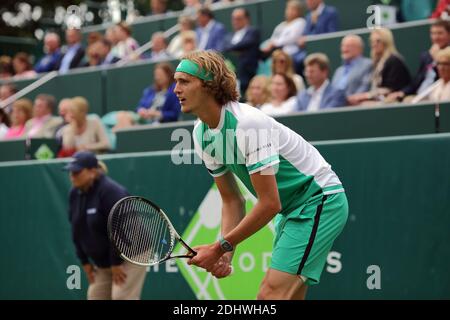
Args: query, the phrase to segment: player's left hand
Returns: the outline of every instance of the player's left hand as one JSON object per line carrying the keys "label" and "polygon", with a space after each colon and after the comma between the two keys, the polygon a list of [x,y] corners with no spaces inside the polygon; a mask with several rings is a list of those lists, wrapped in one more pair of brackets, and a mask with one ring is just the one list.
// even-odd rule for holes
{"label": "player's left hand", "polygon": [[111,266],[112,275],[112,279],[115,284],[120,285],[124,283],[127,275],[126,274],[124,270],[122,265],[117,265],[115,266]]}
{"label": "player's left hand", "polygon": [[197,255],[187,261],[188,265],[192,265],[192,264],[205,269],[209,272],[211,272],[218,261],[224,253],[217,242],[213,244],[209,245],[204,245],[193,248],[193,250],[197,252]]}
{"label": "player's left hand", "polygon": [[227,255],[223,255],[214,266],[211,272],[212,275],[217,278],[223,278],[231,274],[232,272],[231,257],[230,259]]}

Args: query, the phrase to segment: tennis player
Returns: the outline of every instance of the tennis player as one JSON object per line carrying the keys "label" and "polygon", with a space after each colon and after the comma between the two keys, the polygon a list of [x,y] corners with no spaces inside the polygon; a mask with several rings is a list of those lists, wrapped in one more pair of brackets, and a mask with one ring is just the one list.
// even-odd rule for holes
{"label": "tennis player", "polygon": [[[262,282],[257,299],[304,299],[308,285],[318,284],[329,252],[334,241],[344,227],[348,214],[348,203],[341,181],[317,150],[296,133],[255,108],[239,102],[235,75],[227,67],[221,55],[211,51],[200,51],[186,55],[178,65],[175,75],[176,86],[174,90],[180,101],[183,112],[195,114],[199,119],[194,128],[193,135],[195,148],[217,184],[222,200],[222,235],[218,242],[193,248],[199,253],[187,262],[203,268],[219,278],[231,273],[231,259],[236,246],[265,226],[276,216],[276,229],[271,264]],[[258,199],[253,209],[245,216],[243,199],[233,175],[236,175]]]}

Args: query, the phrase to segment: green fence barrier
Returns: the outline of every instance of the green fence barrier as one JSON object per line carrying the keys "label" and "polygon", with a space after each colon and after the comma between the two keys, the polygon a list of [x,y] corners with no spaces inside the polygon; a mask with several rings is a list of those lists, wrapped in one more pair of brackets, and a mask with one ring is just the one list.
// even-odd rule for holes
{"label": "green fence barrier", "polygon": [[[345,186],[350,206],[349,220],[342,234],[336,241],[330,254],[319,286],[309,288],[308,299],[448,299],[450,295],[448,266],[450,262],[449,240],[450,206],[449,196],[450,179],[442,178],[450,176],[450,134],[432,135],[346,141],[314,144],[331,164]],[[67,197],[70,185],[67,173],[60,171],[65,162],[55,160],[44,162],[0,163],[0,189],[2,196],[0,203],[0,232],[4,246],[0,277],[1,284],[0,299],[85,299],[87,283],[83,274],[80,289],[68,289],[67,284],[79,263],[74,253],[67,213]],[[152,153],[130,154],[102,157],[108,166],[110,176],[126,186],[132,194],[148,197],[163,207],[185,240],[194,245],[212,238],[221,230],[206,217],[220,213],[219,198],[212,179],[202,165],[174,164],[169,153]],[[234,258],[234,275],[221,280],[208,279],[207,274],[186,266],[184,260],[170,261],[151,269],[146,280],[143,293],[143,299],[254,299],[259,283],[270,260],[271,231],[267,227],[239,246]],[[379,289],[370,289],[372,268],[379,268]],[[249,196],[246,209],[252,208],[253,202]],[[188,159],[192,159],[192,153],[186,153]]]}
{"label": "green fence barrier", "polygon": [[55,139],[41,138],[34,138],[27,141],[26,139],[16,139],[12,140],[0,141],[0,161],[15,161],[22,160],[39,159],[43,160],[56,158],[58,150],[58,144]]}
{"label": "green fence barrier", "polygon": [[152,85],[153,77],[154,63],[150,63],[140,63],[119,68],[112,68],[106,71],[106,88],[105,103],[107,112],[122,110],[135,110],[145,88]]}
{"label": "green fence barrier", "polygon": [[[278,117],[277,120],[300,134],[309,141],[346,139],[421,134],[432,133],[436,132],[435,123],[435,104],[424,104],[422,105],[400,105],[380,107],[346,107],[334,110],[311,113],[300,113],[293,115]],[[159,127],[149,126],[135,127],[131,129],[117,131],[117,152],[131,152],[165,150],[172,150],[181,140],[175,136],[171,139],[173,131],[180,128],[180,134],[185,130],[192,131],[194,122],[178,124],[159,125]],[[450,132],[449,123],[450,118],[446,116],[450,107],[450,102],[441,106],[442,111],[441,122],[441,132]]]}
{"label": "green fence barrier", "polygon": [[1,55],[7,55],[12,57],[19,52],[25,52],[29,54],[34,56],[36,61],[42,56],[43,48],[43,43],[33,38],[17,37],[4,36],[0,36],[0,49]]}
{"label": "green fence barrier", "polygon": [[[79,96],[83,96],[89,101],[90,107],[89,112],[101,115],[107,111],[104,106],[105,96],[104,83],[106,80],[102,69],[94,68],[81,68],[73,71],[67,74],[59,75],[45,83],[38,88],[25,95],[26,98],[34,100],[37,95],[42,94],[52,94],[56,99],[58,101],[64,98]],[[10,81],[0,81],[0,85],[3,83],[11,82],[20,90],[36,81],[38,79],[26,79],[28,80]],[[53,113],[57,114],[56,107]]]}

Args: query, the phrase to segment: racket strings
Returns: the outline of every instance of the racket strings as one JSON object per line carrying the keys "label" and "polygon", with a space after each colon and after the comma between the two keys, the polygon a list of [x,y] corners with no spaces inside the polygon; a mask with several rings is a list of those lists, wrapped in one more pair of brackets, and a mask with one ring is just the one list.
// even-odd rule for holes
{"label": "racket strings", "polygon": [[166,219],[160,211],[144,201],[137,199],[133,199],[130,201],[125,201],[115,210],[115,214],[111,218],[111,232],[112,240],[115,244],[118,250],[128,259],[135,262],[148,265],[155,264],[169,256],[172,250],[174,243],[174,236]]}

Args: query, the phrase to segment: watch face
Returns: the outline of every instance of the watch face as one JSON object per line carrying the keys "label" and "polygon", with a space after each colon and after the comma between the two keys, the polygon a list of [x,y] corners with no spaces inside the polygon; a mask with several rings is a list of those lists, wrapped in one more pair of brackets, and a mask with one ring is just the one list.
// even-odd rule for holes
{"label": "watch face", "polygon": [[227,241],[223,241],[221,245],[222,245],[222,248],[226,251],[231,251],[233,250],[233,246]]}

